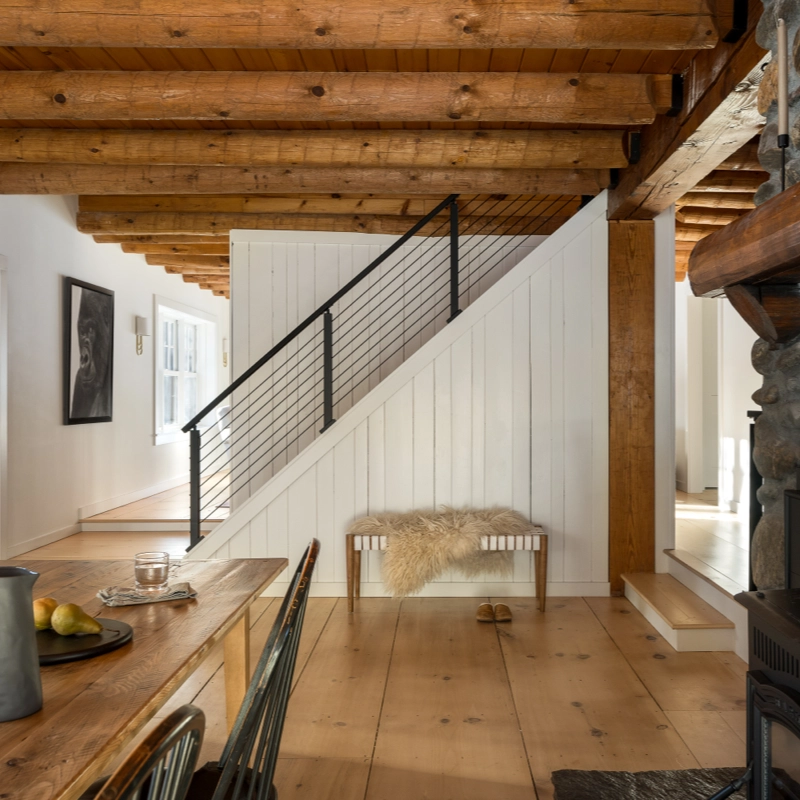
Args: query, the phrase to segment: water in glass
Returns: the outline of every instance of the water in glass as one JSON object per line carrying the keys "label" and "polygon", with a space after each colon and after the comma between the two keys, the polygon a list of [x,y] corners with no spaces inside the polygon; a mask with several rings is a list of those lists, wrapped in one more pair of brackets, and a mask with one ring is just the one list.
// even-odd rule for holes
{"label": "water in glass", "polygon": [[169,569],[169,555],[163,551],[156,553],[142,553],[136,554],[134,568],[135,587],[138,593],[151,595],[164,593],[168,589]]}

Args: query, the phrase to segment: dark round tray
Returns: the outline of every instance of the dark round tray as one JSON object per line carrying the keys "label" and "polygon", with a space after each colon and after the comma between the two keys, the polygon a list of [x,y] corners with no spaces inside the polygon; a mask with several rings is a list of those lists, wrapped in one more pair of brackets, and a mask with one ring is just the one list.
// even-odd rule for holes
{"label": "dark round tray", "polygon": [[126,622],[102,618],[96,618],[105,628],[100,634],[78,634],[67,636],[61,636],[51,629],[37,631],[37,643],[40,665],[50,665],[90,658],[112,651],[132,640],[133,630]]}

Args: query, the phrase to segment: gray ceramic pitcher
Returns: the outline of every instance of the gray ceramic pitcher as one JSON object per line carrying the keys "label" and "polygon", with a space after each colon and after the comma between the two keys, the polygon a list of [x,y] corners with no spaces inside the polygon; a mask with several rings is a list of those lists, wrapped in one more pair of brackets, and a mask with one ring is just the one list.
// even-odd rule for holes
{"label": "gray ceramic pitcher", "polygon": [[21,567],[0,566],[0,722],[21,718],[37,712],[42,706],[42,693],[38,655],[34,622],[32,588],[39,575],[35,572]]}

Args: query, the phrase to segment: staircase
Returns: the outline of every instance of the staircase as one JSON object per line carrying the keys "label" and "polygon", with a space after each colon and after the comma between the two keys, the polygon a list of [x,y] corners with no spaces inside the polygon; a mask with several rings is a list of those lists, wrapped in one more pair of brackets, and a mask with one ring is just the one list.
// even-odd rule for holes
{"label": "staircase", "polygon": [[[608,251],[607,196],[603,192],[550,235],[534,237],[537,224],[460,216],[456,252],[449,206],[423,232],[438,231],[438,235],[411,238],[345,298],[321,305],[317,318],[266,367],[235,385],[217,404],[231,407],[229,463],[236,470],[221,496],[231,503],[231,516],[191,548],[187,559],[287,557],[296,561],[313,535],[323,543],[314,594],[328,597],[346,595],[345,531],[354,518],[367,514],[451,505],[457,507],[508,506],[541,525],[549,535],[548,595],[553,596],[608,596]],[[532,597],[537,592],[530,554],[515,553],[513,576],[466,580],[458,573],[448,574],[424,588],[422,595],[441,597]],[[206,469],[222,449],[215,429],[193,434],[202,446],[194,479],[202,489],[196,511],[214,514],[208,488],[219,468]],[[365,554],[362,566],[362,597],[384,596],[380,553]],[[272,250],[241,245],[243,277],[269,267]],[[355,324],[346,320],[361,305],[365,310],[352,338],[342,335]],[[283,588],[278,580],[269,590],[279,594]],[[516,198],[503,198],[513,213]],[[250,297],[249,316],[258,310]]]}
{"label": "staircase", "polygon": [[[554,216],[575,201],[569,197],[542,198],[490,197],[459,220],[458,195],[450,195],[259,359],[182,428],[190,434],[191,549],[198,544],[209,520],[236,509],[391,372],[459,314],[515,262],[514,256],[537,235],[548,217]],[[392,268],[381,271],[379,282],[369,279],[387,262]],[[402,258],[392,259],[402,249]]]}

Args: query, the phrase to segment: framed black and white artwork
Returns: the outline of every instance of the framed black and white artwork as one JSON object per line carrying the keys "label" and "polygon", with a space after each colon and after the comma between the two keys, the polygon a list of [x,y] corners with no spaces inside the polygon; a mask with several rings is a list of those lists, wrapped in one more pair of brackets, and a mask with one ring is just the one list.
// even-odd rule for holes
{"label": "framed black and white artwork", "polygon": [[114,303],[114,292],[67,276],[64,280],[64,379],[64,424],[79,424],[112,421],[113,381]]}

